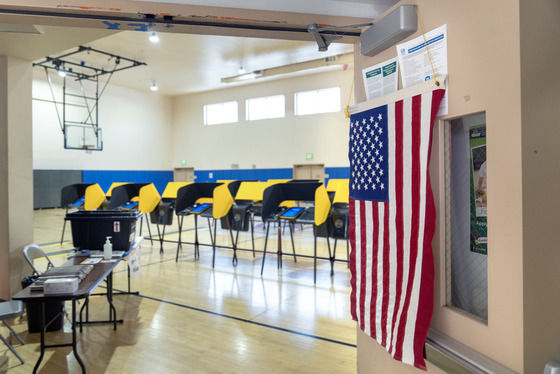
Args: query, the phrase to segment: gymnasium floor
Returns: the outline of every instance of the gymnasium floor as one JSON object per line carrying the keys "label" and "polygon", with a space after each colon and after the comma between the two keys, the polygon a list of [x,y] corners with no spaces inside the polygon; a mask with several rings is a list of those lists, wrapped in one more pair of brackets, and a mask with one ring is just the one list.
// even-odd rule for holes
{"label": "gymnasium floor", "polygon": [[[346,262],[335,262],[334,277],[330,277],[330,262],[325,260],[318,261],[317,284],[313,284],[313,259],[283,256],[283,269],[277,270],[277,254],[267,253],[264,273],[261,277],[262,252],[238,251],[238,266],[232,266],[232,249],[222,248],[217,250],[215,268],[212,270],[212,247],[206,245],[200,246],[200,259],[194,259],[194,245],[184,244],[176,263],[178,229],[176,215],[172,226],[167,226],[162,255],[158,241],[150,242],[145,221],[141,232],[145,237],[141,247],[141,277],[131,280],[131,291],[139,291],[138,295],[128,294],[114,295],[118,318],[124,319],[115,332],[110,325],[92,325],[84,327],[83,333],[78,333],[78,349],[89,373],[356,373],[356,327],[349,314],[350,277]],[[60,209],[34,211],[34,242],[42,246],[55,264],[64,263],[67,252],[73,249],[69,224],[61,247],[60,242],[65,211]],[[25,341],[26,345],[13,344],[26,362],[23,366],[4,345],[0,343],[0,373],[31,373],[39,354],[39,333],[27,333],[27,314],[10,322]],[[80,373],[80,368],[70,348],[47,349],[39,373]],[[294,235],[296,253],[311,255],[313,251],[313,237],[311,228],[297,226]],[[108,309],[105,297],[91,297],[90,314],[92,318],[107,319]],[[66,319],[63,330],[46,333],[47,342],[67,342],[71,340],[70,323]],[[114,276],[115,291],[127,291],[127,272],[125,262],[117,266]],[[257,216],[255,231],[256,250],[263,250],[265,233],[261,219]],[[183,230],[183,242],[194,242],[194,220],[187,216]],[[200,243],[211,244],[206,220],[201,220],[198,231]],[[251,232],[240,232],[238,247],[251,248]],[[228,245],[230,241],[229,232],[221,229],[219,224],[217,244]],[[267,250],[277,251],[277,231],[272,227]],[[337,243],[337,259],[346,259],[346,240]],[[291,253],[288,228],[283,235],[284,252]],[[319,237],[319,256],[327,256],[326,240]],[[151,225],[152,236],[157,237],[156,225]],[[0,325],[0,333],[7,337],[7,329]]]}

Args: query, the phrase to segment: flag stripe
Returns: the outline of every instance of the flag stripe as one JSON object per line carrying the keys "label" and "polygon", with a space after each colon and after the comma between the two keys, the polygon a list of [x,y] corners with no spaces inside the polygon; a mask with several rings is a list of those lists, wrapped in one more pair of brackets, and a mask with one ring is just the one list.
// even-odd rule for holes
{"label": "flag stripe", "polygon": [[428,166],[431,142],[432,124],[444,91],[439,89],[365,111],[351,117],[349,155],[351,163],[350,214],[351,220],[349,230],[352,252],[350,257],[352,293],[351,298],[352,315],[358,322],[361,329],[384,346],[394,358],[422,369],[426,369],[423,357],[423,347],[433,308],[433,256],[431,252],[431,243],[435,227],[435,207],[429,181]]}
{"label": "flag stripe", "polygon": [[[367,249],[366,245],[367,239],[367,225],[361,225],[360,228],[360,235],[361,239],[360,246],[360,264],[364,270],[366,263]],[[365,302],[366,284],[364,275],[362,270],[360,285],[360,306],[366,306]],[[366,309],[361,307],[360,311],[360,315],[359,319],[360,323],[360,328],[365,331],[365,317]],[[360,217],[365,217],[365,204],[361,203],[359,206],[359,211]],[[369,308],[367,309],[368,315],[370,314]]]}
{"label": "flag stripe", "polygon": [[[381,283],[379,279],[380,275],[380,271],[379,266],[375,267],[374,264],[378,264],[378,258],[380,249],[378,240],[376,240],[376,234],[372,231],[368,237],[368,239],[371,244],[371,256],[367,256],[371,261],[365,270],[370,277],[372,285],[371,290],[371,294],[369,306],[370,310],[375,310],[375,318],[372,322],[371,329],[371,335],[379,342],[379,334],[380,322],[378,310],[379,305],[378,300],[379,295],[382,293]],[[380,218],[380,212],[375,209],[372,205],[365,202],[361,202],[368,207],[368,214],[365,219],[373,223],[373,227],[378,227]]]}

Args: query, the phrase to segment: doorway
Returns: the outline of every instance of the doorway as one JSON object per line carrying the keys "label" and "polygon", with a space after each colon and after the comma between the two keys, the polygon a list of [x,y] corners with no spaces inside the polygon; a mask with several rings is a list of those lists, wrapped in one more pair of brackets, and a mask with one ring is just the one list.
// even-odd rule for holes
{"label": "doorway", "polygon": [[293,165],[293,179],[300,180],[317,180],[324,183],[325,175],[325,168],[324,164],[300,164],[298,165]]}
{"label": "doorway", "polygon": [[174,181],[177,182],[194,182],[194,168],[192,167],[186,167],[184,168],[174,168]]}

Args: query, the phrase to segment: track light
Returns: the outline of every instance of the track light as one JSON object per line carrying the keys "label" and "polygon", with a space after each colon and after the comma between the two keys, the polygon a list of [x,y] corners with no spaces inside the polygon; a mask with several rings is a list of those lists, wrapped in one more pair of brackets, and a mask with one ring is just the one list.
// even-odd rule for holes
{"label": "track light", "polygon": [[152,32],[152,33],[149,38],[149,39],[152,43],[156,43],[159,42],[159,36],[154,32]]}
{"label": "track light", "polygon": [[154,81],[152,85],[150,88],[152,91],[157,91],[158,89],[158,87],[155,83]]}

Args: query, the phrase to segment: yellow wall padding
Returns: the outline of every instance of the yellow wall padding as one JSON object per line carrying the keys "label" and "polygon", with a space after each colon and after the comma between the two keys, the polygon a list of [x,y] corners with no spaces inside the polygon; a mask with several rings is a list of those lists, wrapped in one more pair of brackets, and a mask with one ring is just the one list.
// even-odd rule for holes
{"label": "yellow wall padding", "polygon": [[227,215],[233,204],[234,200],[226,184],[222,184],[215,188],[213,192],[213,201],[214,199],[213,208],[213,219],[219,219]]}
{"label": "yellow wall padding", "polygon": [[109,197],[110,199],[112,192],[112,190],[117,187],[123,185],[128,184],[128,182],[123,183],[117,182],[113,183],[112,183],[108,191],[107,192],[106,197]]}
{"label": "yellow wall padding", "polygon": [[268,186],[266,182],[252,181],[242,181],[235,197],[236,200],[251,200],[255,202],[262,201],[264,190]]}
{"label": "yellow wall padding", "polygon": [[162,195],[162,198],[167,198],[176,199],[178,190],[179,189],[184,186],[192,183],[194,182],[169,182],[166,187]]}
{"label": "yellow wall padding", "polygon": [[337,185],[337,187],[333,201],[333,203],[348,203],[349,201],[349,180],[344,180],[347,182],[343,183],[342,182]]}
{"label": "yellow wall padding", "polygon": [[349,183],[349,179],[329,179],[329,181],[326,188],[327,192],[335,192],[340,184],[347,184]]}
{"label": "yellow wall padding", "polygon": [[87,187],[85,192],[85,196],[84,209],[89,211],[90,210],[94,210],[99,208],[105,200],[105,194],[99,185],[97,183]]}
{"label": "yellow wall padding", "polygon": [[161,198],[158,192],[153,183],[144,186],[140,189],[139,194],[139,211],[143,214],[151,213],[158,205],[161,200]]}
{"label": "yellow wall padding", "polygon": [[316,189],[315,194],[315,214],[314,218],[316,227],[322,224],[326,221],[329,214],[331,207],[330,198],[323,184]]}

